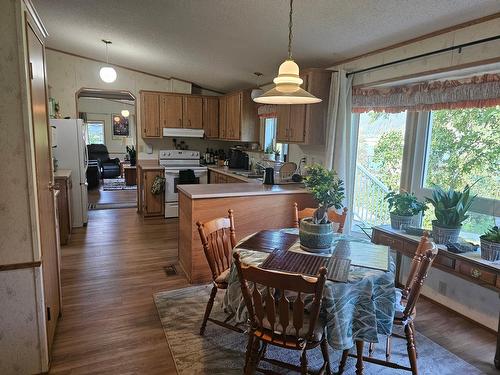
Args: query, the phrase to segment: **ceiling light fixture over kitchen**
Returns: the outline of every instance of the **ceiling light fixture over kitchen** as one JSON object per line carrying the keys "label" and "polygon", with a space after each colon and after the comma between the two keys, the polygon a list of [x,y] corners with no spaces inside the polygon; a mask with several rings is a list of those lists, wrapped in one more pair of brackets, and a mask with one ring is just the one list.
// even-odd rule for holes
{"label": "ceiling light fixture over kitchen", "polygon": [[130,111],[125,109],[121,111],[121,113],[122,117],[127,118],[128,118],[130,113],[128,112]]}
{"label": "ceiling light fixture over kitchen", "polygon": [[[114,68],[110,66],[105,66],[101,68],[99,73],[100,77],[103,81],[107,83],[111,83],[115,81],[117,77],[117,74]],[[111,41],[102,39],[104,40],[101,41],[104,42],[106,47],[106,64],[109,65],[108,54],[108,45],[113,43]]]}
{"label": "ceiling light fixture over kitchen", "polygon": [[276,84],[274,88],[255,98],[253,100],[258,103],[269,104],[308,104],[321,102],[321,100],[300,87],[303,82],[299,75],[299,68],[292,58],[292,47],[293,5],[293,0],[290,0],[289,27],[288,52],[288,58],[280,65],[278,75],[273,81]]}

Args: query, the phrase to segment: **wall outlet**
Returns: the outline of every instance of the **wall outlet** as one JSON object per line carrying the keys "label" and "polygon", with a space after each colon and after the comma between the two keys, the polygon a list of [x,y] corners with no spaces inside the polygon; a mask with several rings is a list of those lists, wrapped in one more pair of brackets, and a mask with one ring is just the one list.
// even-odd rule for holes
{"label": "wall outlet", "polygon": [[153,152],[153,147],[150,145],[146,144],[145,147],[145,152],[148,154],[152,154]]}
{"label": "wall outlet", "polygon": [[438,292],[441,294],[446,296],[447,292],[447,284],[445,282],[439,281],[438,288]]}

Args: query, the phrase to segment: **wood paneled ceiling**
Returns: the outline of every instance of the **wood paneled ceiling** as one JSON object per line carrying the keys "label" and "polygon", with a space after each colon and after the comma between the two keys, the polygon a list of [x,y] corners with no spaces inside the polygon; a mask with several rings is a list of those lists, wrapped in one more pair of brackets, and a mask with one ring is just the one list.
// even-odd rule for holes
{"label": "wood paneled ceiling", "polygon": [[[113,43],[110,48],[110,62],[167,77],[172,76],[193,82],[205,88],[226,91],[268,82],[274,77],[278,66],[286,56],[288,12],[288,0],[85,0],[32,0],[49,32],[48,47],[96,59],[105,59],[104,46],[100,39],[110,39]],[[500,11],[500,1],[496,0],[295,0],[293,56],[301,67],[328,67],[341,60]],[[258,80],[253,74],[256,70],[265,74]]]}

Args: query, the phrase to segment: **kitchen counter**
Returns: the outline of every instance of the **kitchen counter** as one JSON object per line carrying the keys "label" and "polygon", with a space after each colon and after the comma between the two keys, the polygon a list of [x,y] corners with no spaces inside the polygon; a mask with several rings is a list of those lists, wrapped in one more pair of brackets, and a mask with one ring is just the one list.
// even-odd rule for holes
{"label": "kitchen counter", "polygon": [[251,183],[256,183],[260,184],[262,183],[262,179],[254,178],[248,178],[244,176],[240,175],[234,172],[245,172],[247,173],[251,171],[249,171],[241,169],[230,169],[226,166],[221,167],[213,165],[211,166],[207,166],[208,170],[223,174],[242,181],[242,182]]}
{"label": "kitchen counter", "polygon": [[72,171],[73,170],[67,169],[56,169],[58,170],[54,172],[54,177],[57,178],[63,178],[67,179],[71,177]]}
{"label": "kitchen counter", "polygon": [[164,169],[164,167],[159,165],[158,160],[138,160],[136,165],[144,170],[153,170]]}
{"label": "kitchen counter", "polygon": [[232,183],[230,184],[211,184],[189,185],[179,185],[177,189],[191,199],[223,198],[232,197],[262,196],[271,195],[296,194],[310,194],[301,184],[275,185],[265,185],[261,183]]}

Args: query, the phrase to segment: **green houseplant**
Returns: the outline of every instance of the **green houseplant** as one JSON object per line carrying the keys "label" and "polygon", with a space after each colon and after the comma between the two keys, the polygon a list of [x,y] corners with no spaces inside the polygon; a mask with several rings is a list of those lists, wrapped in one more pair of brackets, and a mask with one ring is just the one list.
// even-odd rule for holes
{"label": "green houseplant", "polygon": [[433,238],[436,243],[443,244],[457,241],[461,228],[462,224],[469,216],[466,214],[476,196],[471,196],[470,193],[471,186],[466,185],[462,191],[457,191],[450,188],[447,192],[439,186],[434,186],[432,198],[426,197],[426,200],[432,204],[434,208],[436,219],[432,221],[433,233]]}
{"label": "green houseplant", "polygon": [[494,226],[481,236],[480,237],[481,257],[489,261],[496,261],[500,260],[500,230],[498,226]]}
{"label": "green houseplant", "polygon": [[305,187],[308,189],[318,202],[318,207],[315,211],[313,216],[309,218],[305,218],[300,221],[299,230],[300,243],[305,248],[311,251],[324,251],[330,249],[334,234],[332,223],[328,220],[328,209],[333,208],[337,209],[342,208],[342,202],[344,198],[344,190],[343,181],[339,179],[335,171],[329,170],[318,164],[306,168],[307,175],[304,180]]}
{"label": "green houseplant", "polygon": [[135,166],[136,164],[137,159],[136,158],[136,151],[133,145],[131,146],[126,146],[126,150],[129,156],[131,166]]}
{"label": "green houseplant", "polygon": [[400,229],[404,226],[415,226],[419,224],[417,222],[419,213],[424,211],[427,208],[424,202],[420,202],[414,194],[406,192],[398,193],[394,191],[390,191],[384,198],[388,203],[390,213],[391,225],[392,229]]}

